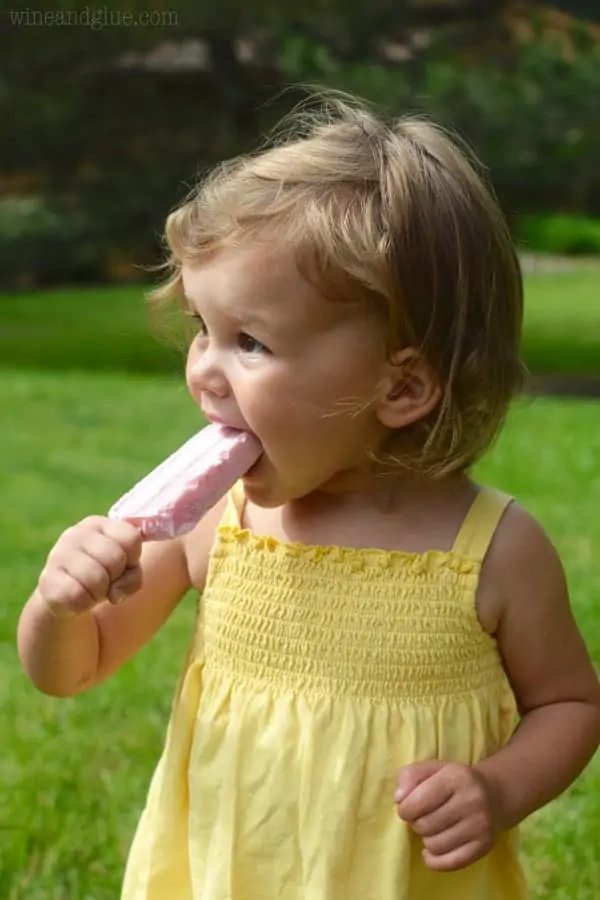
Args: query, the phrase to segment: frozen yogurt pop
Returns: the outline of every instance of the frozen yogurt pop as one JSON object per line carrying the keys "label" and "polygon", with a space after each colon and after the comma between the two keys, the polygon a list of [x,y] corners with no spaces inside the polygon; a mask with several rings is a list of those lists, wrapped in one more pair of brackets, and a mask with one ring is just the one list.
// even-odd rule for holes
{"label": "frozen yogurt pop", "polygon": [[109,510],[109,518],[125,519],[138,527],[146,540],[163,540],[182,535],[190,531],[198,522],[252,466],[262,454],[262,448],[256,437],[248,432],[215,424],[208,426],[189,440],[126,493]]}

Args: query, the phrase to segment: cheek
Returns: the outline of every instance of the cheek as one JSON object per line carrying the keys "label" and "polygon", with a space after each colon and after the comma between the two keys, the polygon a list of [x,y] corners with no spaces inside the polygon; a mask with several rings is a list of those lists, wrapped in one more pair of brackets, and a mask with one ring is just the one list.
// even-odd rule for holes
{"label": "cheek", "polygon": [[[360,428],[360,416],[352,416],[352,411],[365,409],[375,390],[374,368],[364,354],[346,355],[338,361],[329,353],[324,353],[290,372],[286,370],[248,373],[236,382],[235,392],[239,406],[250,427],[257,431],[276,456],[282,451],[296,458],[311,451],[311,443],[318,441],[322,450],[330,449],[333,453]],[[349,359],[354,359],[359,364],[349,364]]]}
{"label": "cheek", "polygon": [[301,388],[282,382],[276,385],[271,383],[266,393],[253,394],[251,403],[246,406],[249,422],[254,421],[263,438],[277,456],[281,453],[293,459],[311,458],[316,451],[322,455],[330,450],[334,452],[340,443],[345,441],[349,431],[355,427],[345,404],[337,401],[344,395],[333,386],[322,381],[314,384],[304,383]]}
{"label": "cheek", "polygon": [[311,399],[316,413],[324,425],[336,423],[338,428],[343,428],[345,424],[351,424],[356,414],[368,407],[374,396],[376,388],[373,370],[359,364],[350,366],[346,362],[338,366],[332,366],[318,378],[314,379],[307,394]]}

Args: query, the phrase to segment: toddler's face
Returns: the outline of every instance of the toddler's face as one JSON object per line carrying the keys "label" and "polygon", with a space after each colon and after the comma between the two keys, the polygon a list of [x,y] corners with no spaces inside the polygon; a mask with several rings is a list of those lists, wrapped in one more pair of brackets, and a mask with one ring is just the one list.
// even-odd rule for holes
{"label": "toddler's face", "polygon": [[[198,332],[189,350],[186,378],[190,392],[207,417],[257,434],[265,451],[255,470],[245,478],[245,491],[251,501],[263,507],[274,507],[317,490],[336,491],[354,487],[367,465],[365,449],[379,447],[389,431],[378,420],[371,401],[382,377],[385,354],[381,325],[372,314],[348,304],[328,300],[298,272],[293,254],[263,243],[253,243],[246,246],[220,250],[199,267],[183,266],[182,278],[191,313],[198,316]],[[353,417],[349,409],[361,409]]]}

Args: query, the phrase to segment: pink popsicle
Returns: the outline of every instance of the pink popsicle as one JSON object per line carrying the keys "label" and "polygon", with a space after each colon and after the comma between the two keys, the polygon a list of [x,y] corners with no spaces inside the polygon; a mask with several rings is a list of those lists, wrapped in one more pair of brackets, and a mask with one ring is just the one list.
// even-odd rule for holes
{"label": "pink popsicle", "polygon": [[262,448],[257,438],[251,433],[215,424],[208,426],[189,440],[126,493],[109,510],[109,518],[124,519],[139,527],[145,540],[162,540],[179,536],[193,529],[196,524],[252,466],[262,454]]}

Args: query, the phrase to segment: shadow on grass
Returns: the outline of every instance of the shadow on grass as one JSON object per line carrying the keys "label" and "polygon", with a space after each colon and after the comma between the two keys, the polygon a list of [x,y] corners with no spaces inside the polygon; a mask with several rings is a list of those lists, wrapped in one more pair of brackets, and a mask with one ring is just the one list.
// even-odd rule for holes
{"label": "shadow on grass", "polygon": [[132,286],[69,288],[18,294],[0,294],[0,367],[63,370],[91,370],[182,375],[185,356],[183,349],[173,341],[169,344],[165,333],[158,332],[151,324],[144,295],[145,286]]}

